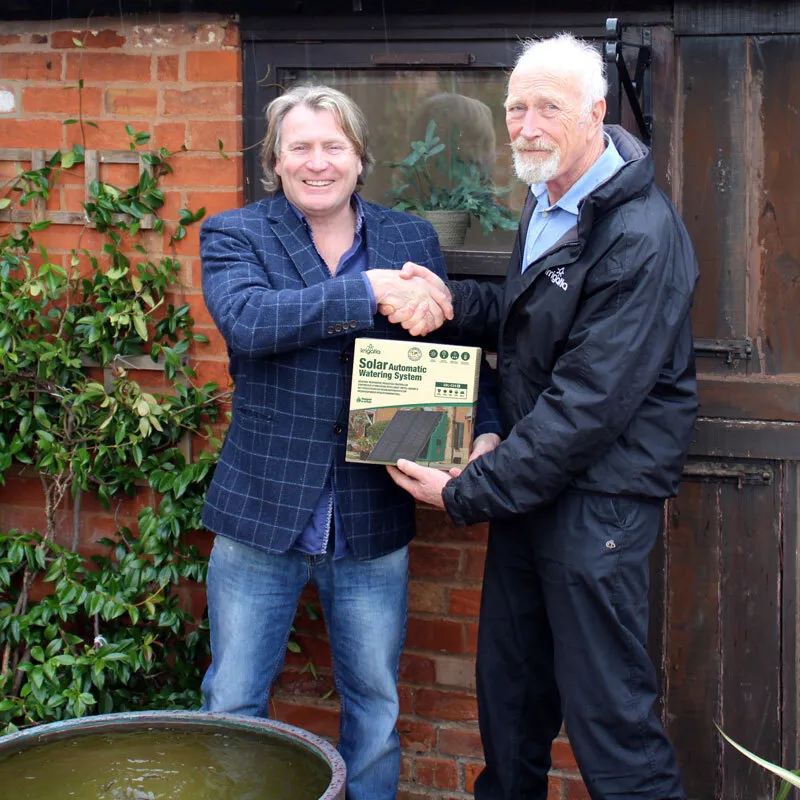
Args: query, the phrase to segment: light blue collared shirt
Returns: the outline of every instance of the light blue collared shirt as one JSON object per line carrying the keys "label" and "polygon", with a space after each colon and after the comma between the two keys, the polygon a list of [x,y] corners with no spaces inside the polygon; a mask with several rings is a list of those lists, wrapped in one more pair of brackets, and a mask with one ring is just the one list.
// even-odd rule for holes
{"label": "light blue collared shirt", "polygon": [[546,183],[534,184],[531,189],[537,201],[528,226],[522,263],[522,271],[557,242],[566,232],[577,225],[579,208],[579,203],[599,185],[612,177],[626,163],[608,135],[604,133],[606,144],[606,148],[597,160],[556,203],[550,205]]}

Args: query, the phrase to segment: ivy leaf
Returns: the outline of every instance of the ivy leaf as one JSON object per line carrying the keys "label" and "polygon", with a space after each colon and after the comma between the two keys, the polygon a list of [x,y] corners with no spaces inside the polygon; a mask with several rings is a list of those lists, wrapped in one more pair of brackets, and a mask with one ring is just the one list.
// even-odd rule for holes
{"label": "ivy leaf", "polygon": [[133,324],[137,333],[143,341],[147,341],[148,335],[146,323],[144,317],[140,314],[133,315]]}

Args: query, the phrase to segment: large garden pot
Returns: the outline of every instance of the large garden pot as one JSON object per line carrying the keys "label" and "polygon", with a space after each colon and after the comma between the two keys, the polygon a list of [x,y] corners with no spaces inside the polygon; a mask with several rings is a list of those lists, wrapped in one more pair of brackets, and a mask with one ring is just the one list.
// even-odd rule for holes
{"label": "large garden pot", "polygon": [[344,800],[345,766],[337,751],[322,739],[295,727],[265,719],[199,712],[164,712],[110,714],[47,724],[0,738],[0,796],[13,800],[227,800]]}
{"label": "large garden pot", "polygon": [[421,216],[432,224],[439,239],[440,246],[444,248],[451,247],[459,247],[463,246],[466,236],[467,229],[470,223],[470,212],[458,210],[454,211],[446,210],[427,210],[419,212],[419,216]]}

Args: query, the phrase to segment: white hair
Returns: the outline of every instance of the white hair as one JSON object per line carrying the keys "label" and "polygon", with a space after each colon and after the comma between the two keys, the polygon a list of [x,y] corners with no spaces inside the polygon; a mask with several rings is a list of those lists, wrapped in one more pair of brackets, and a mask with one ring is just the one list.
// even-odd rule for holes
{"label": "white hair", "polygon": [[582,88],[583,99],[582,116],[585,116],[596,102],[605,98],[608,90],[605,65],[599,51],[591,44],[568,33],[561,33],[550,38],[537,40],[526,40],[514,67],[514,72],[543,72],[577,78]]}

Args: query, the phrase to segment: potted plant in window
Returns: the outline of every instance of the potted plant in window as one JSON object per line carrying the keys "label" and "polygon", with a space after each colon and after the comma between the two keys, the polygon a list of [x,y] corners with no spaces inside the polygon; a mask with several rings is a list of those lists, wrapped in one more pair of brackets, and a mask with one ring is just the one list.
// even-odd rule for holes
{"label": "potted plant in window", "polygon": [[452,146],[447,155],[445,145],[435,133],[436,121],[432,120],[428,123],[424,139],[411,142],[409,155],[398,161],[388,161],[387,165],[398,170],[389,193],[393,209],[415,213],[429,220],[434,225],[443,248],[462,246],[471,215],[477,218],[485,234],[497,228],[509,230],[517,229],[517,221],[510,210],[496,202],[496,198],[509,190],[497,188],[476,162],[463,160]]}

